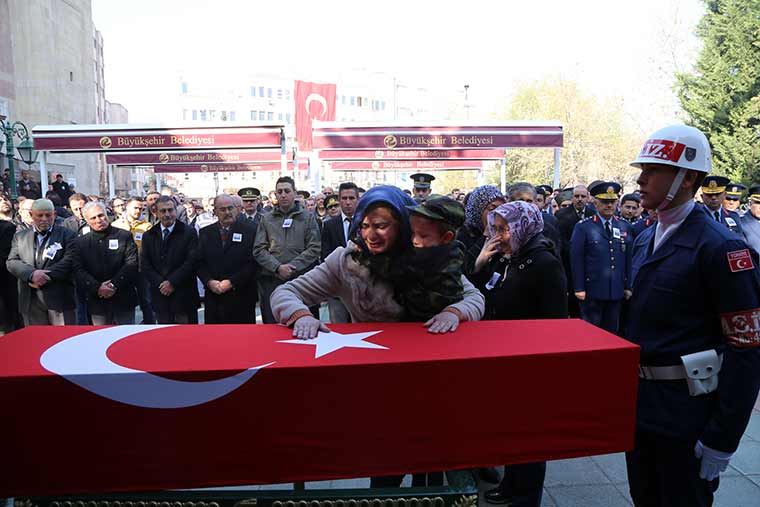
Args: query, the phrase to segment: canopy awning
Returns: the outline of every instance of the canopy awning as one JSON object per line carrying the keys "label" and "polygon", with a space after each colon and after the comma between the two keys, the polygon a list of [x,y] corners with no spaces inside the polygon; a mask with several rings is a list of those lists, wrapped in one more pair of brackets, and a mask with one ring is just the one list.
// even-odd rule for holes
{"label": "canopy awning", "polygon": [[[280,163],[281,157],[281,150],[231,150],[209,151],[186,150],[182,151],[147,151],[110,153],[106,154],[106,163],[125,166],[162,165],[215,164],[239,164]],[[293,151],[287,151],[286,156],[288,161],[293,161]]]}
{"label": "canopy awning", "polygon": [[373,161],[418,160],[429,161],[453,159],[458,160],[473,160],[477,161],[488,160],[499,160],[505,157],[505,149],[429,149],[395,150],[381,149],[383,150],[326,150],[320,154],[320,159],[328,161],[362,161],[366,160]]}
{"label": "canopy awning", "polygon": [[66,152],[161,151],[225,149],[274,149],[282,147],[284,124],[245,125],[233,124],[196,124],[169,125],[164,124],[144,125],[121,124],[107,125],[50,125],[36,126],[31,130],[35,149],[39,151]]}
{"label": "canopy awning", "polygon": [[421,125],[368,123],[364,124],[346,124],[330,122],[314,122],[313,132],[315,149],[324,150],[376,150],[443,149],[454,150],[524,148],[558,148],[563,146],[563,129],[560,122],[491,122],[475,124],[437,124]]}

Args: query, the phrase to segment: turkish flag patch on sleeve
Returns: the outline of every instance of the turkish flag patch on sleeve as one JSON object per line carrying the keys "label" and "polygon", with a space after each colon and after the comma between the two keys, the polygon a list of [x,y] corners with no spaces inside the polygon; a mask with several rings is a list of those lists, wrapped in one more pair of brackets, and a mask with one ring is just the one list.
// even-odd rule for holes
{"label": "turkish flag patch on sleeve", "polygon": [[730,269],[732,273],[754,269],[753,261],[750,253],[748,249],[744,249],[726,253]]}

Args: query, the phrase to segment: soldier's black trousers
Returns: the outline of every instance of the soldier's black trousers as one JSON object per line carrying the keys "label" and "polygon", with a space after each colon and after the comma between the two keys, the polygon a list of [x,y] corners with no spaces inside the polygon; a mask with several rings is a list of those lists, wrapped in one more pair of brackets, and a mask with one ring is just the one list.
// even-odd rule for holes
{"label": "soldier's black trousers", "polygon": [[636,507],[707,507],[713,505],[713,496],[719,485],[719,479],[708,481],[699,478],[701,460],[696,458],[694,451],[695,442],[675,439],[639,429],[636,432],[634,450],[626,454],[626,462],[631,496]]}

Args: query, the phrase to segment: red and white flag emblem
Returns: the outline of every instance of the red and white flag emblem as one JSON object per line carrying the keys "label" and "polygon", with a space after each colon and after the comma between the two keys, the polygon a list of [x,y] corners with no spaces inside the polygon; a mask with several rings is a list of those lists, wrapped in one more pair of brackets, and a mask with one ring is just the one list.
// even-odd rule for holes
{"label": "red and white flag emblem", "polygon": [[754,269],[753,261],[750,253],[748,249],[738,250],[739,251],[728,252],[727,256],[731,272],[739,272]]}

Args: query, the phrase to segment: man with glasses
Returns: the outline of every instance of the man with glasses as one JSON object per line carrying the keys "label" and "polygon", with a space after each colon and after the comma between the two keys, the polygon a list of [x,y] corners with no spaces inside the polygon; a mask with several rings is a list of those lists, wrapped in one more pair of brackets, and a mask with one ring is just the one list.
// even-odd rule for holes
{"label": "man with glasses", "polygon": [[321,239],[317,219],[314,214],[306,212],[299,203],[295,201],[296,192],[294,180],[284,175],[276,181],[277,207],[270,213],[262,217],[257,233],[253,254],[263,270],[259,280],[259,292],[263,323],[277,323],[272,313],[270,302],[270,296],[277,287],[307,271],[319,262],[321,250]]}
{"label": "man with glasses", "polygon": [[112,200],[111,206],[115,219],[120,219],[123,215],[126,208],[126,202],[122,199],[117,197]]}
{"label": "man with glasses", "polygon": [[256,285],[256,276],[258,267],[253,257],[256,230],[246,221],[237,221],[238,209],[232,195],[222,194],[214,199],[214,212],[218,219],[217,223],[206,226],[200,230],[196,258],[197,275],[205,287],[204,304],[204,323],[209,324],[242,324],[255,323],[255,305],[257,300]]}

